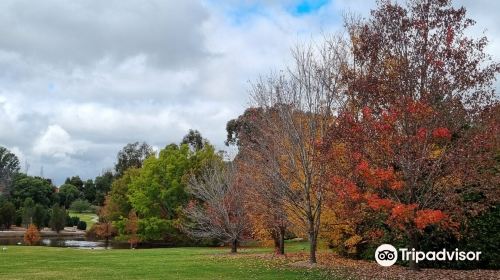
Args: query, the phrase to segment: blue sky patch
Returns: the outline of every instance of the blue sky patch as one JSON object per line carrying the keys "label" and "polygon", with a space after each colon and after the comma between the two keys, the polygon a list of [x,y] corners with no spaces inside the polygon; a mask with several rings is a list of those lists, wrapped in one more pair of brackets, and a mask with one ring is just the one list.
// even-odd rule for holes
{"label": "blue sky patch", "polygon": [[294,13],[298,15],[304,15],[316,12],[318,10],[330,2],[329,0],[304,0],[300,2],[299,2],[295,7]]}

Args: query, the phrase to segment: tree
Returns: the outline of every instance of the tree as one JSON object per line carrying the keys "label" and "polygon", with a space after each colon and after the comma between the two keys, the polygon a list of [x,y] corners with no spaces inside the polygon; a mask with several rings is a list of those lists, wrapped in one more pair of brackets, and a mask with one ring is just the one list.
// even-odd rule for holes
{"label": "tree", "polygon": [[275,253],[281,255],[285,255],[285,235],[291,223],[287,210],[287,206],[281,194],[274,192],[277,188],[271,186],[272,182],[266,180],[258,176],[254,176],[245,171],[240,171],[241,176],[245,178],[240,181],[245,192],[245,196],[247,212],[253,230],[253,234],[260,239],[274,240]]}
{"label": "tree", "polygon": [[340,71],[344,58],[345,51],[341,43],[328,45],[317,49],[298,47],[293,54],[295,61],[294,67],[278,76],[272,75],[266,79],[257,81],[252,89],[252,98],[257,108],[253,109],[254,118],[262,123],[255,127],[259,129],[253,147],[258,154],[254,163],[262,165],[262,169],[268,178],[272,178],[273,185],[284,199],[290,208],[289,212],[294,214],[297,226],[301,226],[308,236],[310,241],[310,263],[316,263],[317,240],[320,228],[321,216],[321,209],[323,204],[325,183],[325,169],[318,159],[320,152],[320,143],[333,119],[334,112],[342,105],[343,101],[339,96],[342,91]]}
{"label": "tree", "polygon": [[145,217],[155,216],[165,219],[172,219],[176,217],[176,209],[188,200],[183,180],[183,176],[189,171],[192,165],[190,159],[191,153],[187,145],[179,146],[172,144],[160,151],[159,157],[151,156],[144,162],[144,166],[140,170],[139,176],[133,177],[129,189],[129,200],[131,204],[140,216]]}
{"label": "tree", "polygon": [[190,148],[196,151],[201,150],[204,146],[207,141],[203,139],[200,132],[199,131],[190,129],[188,134],[184,136],[181,142],[181,144],[186,144],[190,146]]}
{"label": "tree", "polygon": [[24,235],[24,240],[26,244],[31,245],[35,245],[40,239],[40,235],[38,230],[36,226],[32,224],[30,224],[27,230]]}
{"label": "tree", "polygon": [[[345,159],[342,175],[331,174],[331,187],[335,193],[361,205],[365,203],[374,211],[386,216],[386,226],[394,230],[403,232],[411,247],[418,249],[422,231],[429,226],[440,226],[454,229],[464,207],[462,193],[471,189],[468,177],[479,178],[485,175],[476,168],[465,169],[473,156],[475,165],[483,161],[490,162],[491,144],[496,143],[483,140],[492,138],[479,126],[481,113],[495,104],[492,83],[500,68],[499,63],[491,63],[491,58],[483,52],[487,42],[486,38],[474,39],[466,37],[466,30],[475,22],[466,18],[464,8],[454,8],[450,1],[434,0],[413,0],[404,6],[388,1],[382,1],[368,20],[351,20],[347,22],[350,42],[351,60],[344,63],[341,73],[346,84],[346,105],[323,142],[328,147],[325,155],[332,163],[343,154]],[[499,195],[491,191],[496,181],[490,178],[473,187],[491,201]],[[411,269],[418,269],[417,263],[411,259],[410,264]]]}
{"label": "tree", "polygon": [[135,212],[136,211],[131,210],[128,216],[128,219],[126,225],[126,231],[128,235],[128,240],[131,249],[136,247],[138,242],[140,241],[138,234],[138,218]]}
{"label": "tree", "polygon": [[0,147],[0,194],[4,193],[5,195],[9,195],[9,189],[13,175],[17,173],[20,167],[19,164],[19,160],[16,155],[12,153],[4,147]]}
{"label": "tree", "polygon": [[221,161],[214,161],[204,169],[200,176],[192,176],[189,182],[188,191],[199,201],[193,201],[186,207],[184,211],[189,221],[185,226],[186,232],[192,236],[199,238],[215,238],[231,244],[231,252],[236,253],[239,242],[245,238],[248,233],[249,225],[245,210],[244,203],[243,190],[235,177],[235,171],[233,166],[229,164],[226,166]]}
{"label": "tree", "polygon": [[239,151],[234,161],[245,192],[248,217],[252,225],[253,233],[257,238],[266,240],[273,239],[275,247],[275,252],[282,255],[285,251],[284,245],[285,233],[290,224],[286,201],[279,190],[280,189],[272,184],[280,184],[272,180],[276,177],[266,175],[265,166],[259,163],[262,158],[259,153],[259,150],[254,148],[255,144],[261,136],[259,134],[262,128],[258,127],[264,123],[254,115],[254,109],[247,109],[245,113],[236,119],[229,121],[226,127],[228,134],[226,145],[237,145]]}
{"label": "tree", "polygon": [[34,224],[37,228],[39,230],[45,226],[46,225],[47,217],[47,209],[43,205],[37,204],[36,204],[33,210],[32,224]]}
{"label": "tree", "polygon": [[80,197],[80,192],[77,187],[71,184],[66,184],[66,183],[59,187],[59,194],[60,204],[64,206],[67,210],[69,208],[72,203]]}
{"label": "tree", "polygon": [[191,150],[188,145],[184,144],[180,146],[174,144],[170,144],[160,151],[159,156],[151,156],[144,163],[137,176],[133,176],[128,187],[128,197],[130,204],[140,218],[139,221],[139,232],[142,240],[157,240],[160,236],[164,239],[178,240],[184,238],[178,228],[181,210],[187,204],[189,196],[185,189],[190,174],[196,174],[210,159],[221,158],[215,152],[213,146],[206,143],[202,150],[195,151]]}
{"label": "tree", "polygon": [[122,218],[127,216],[132,209],[132,205],[130,204],[128,196],[129,192],[129,186],[132,182],[133,178],[138,176],[141,170],[137,168],[130,168],[120,177],[113,181],[111,189],[107,196],[104,204],[102,213],[106,213],[106,218],[110,221],[117,221]]}
{"label": "tree", "polygon": [[154,151],[151,146],[144,142],[142,143],[137,142],[133,143],[129,143],[118,153],[117,158],[117,162],[115,168],[116,176],[118,177],[122,176],[127,169],[132,167],[139,168],[141,167],[143,162],[150,156],[154,154]]}
{"label": "tree", "polygon": [[22,209],[22,222],[23,224],[27,229],[30,224],[33,224],[33,219],[35,208],[35,204],[32,198],[26,198],[23,204]]}
{"label": "tree", "polygon": [[113,226],[111,222],[107,221],[102,221],[93,225],[95,233],[98,238],[105,239],[106,248],[107,248],[109,243],[109,239],[116,235],[116,230]]}
{"label": "tree", "polygon": [[84,212],[89,211],[91,205],[90,204],[87,200],[78,199],[74,201],[73,201],[70,206],[69,208],[74,211],[79,213],[83,213]]}
{"label": "tree", "polygon": [[101,175],[96,177],[94,181],[95,182],[96,194],[95,202],[93,202],[97,205],[103,205],[104,203],[106,194],[110,191],[113,181],[114,177],[112,172],[110,171],[106,171]]}
{"label": "tree", "polygon": [[59,205],[55,204],[52,208],[50,221],[50,225],[52,229],[58,233],[62,230],[63,230],[66,223],[66,212],[64,208],[65,207],[60,207]]}
{"label": "tree", "polygon": [[12,203],[8,201],[4,201],[0,196],[0,228],[5,229],[9,229],[14,222],[15,221],[16,213],[16,209],[13,203]]}
{"label": "tree", "polygon": [[148,240],[150,241],[161,240],[165,241],[169,239],[179,239],[177,228],[174,227],[175,220],[169,220],[153,216],[138,219],[138,226],[139,238],[142,240]]}
{"label": "tree", "polygon": [[65,184],[69,184],[74,186],[78,189],[79,193],[79,197],[83,195],[84,193],[84,183],[80,177],[78,176],[72,176],[74,177],[68,178],[65,180]]}
{"label": "tree", "polygon": [[28,198],[32,199],[35,204],[40,204],[46,207],[50,206],[52,202],[51,200],[53,195],[55,192],[55,188],[52,184],[50,180],[38,177],[34,177],[26,175],[27,174],[17,173],[13,178],[10,195],[10,200],[15,204],[17,208],[21,207],[21,204]]}
{"label": "tree", "polygon": [[94,183],[92,179],[91,179],[84,181],[84,197],[88,202],[92,203],[95,201],[96,197],[96,188]]}

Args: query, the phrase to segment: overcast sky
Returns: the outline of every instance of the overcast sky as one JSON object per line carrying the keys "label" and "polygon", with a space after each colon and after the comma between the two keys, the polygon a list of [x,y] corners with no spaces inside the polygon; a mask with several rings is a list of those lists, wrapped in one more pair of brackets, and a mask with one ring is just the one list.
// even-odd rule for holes
{"label": "overcast sky", "polygon": [[[179,142],[190,128],[198,130],[220,149],[224,149],[225,125],[227,121],[240,115],[248,104],[248,82],[271,71],[283,68],[289,61],[289,49],[296,43],[317,39],[342,28],[342,13],[350,10],[366,16],[374,5],[374,0],[259,1],[215,0],[198,1],[184,0],[117,0],[113,1],[91,0],[80,1],[52,0],[37,1],[1,0],[0,5],[0,144],[19,155],[24,171],[29,162],[28,174],[39,176],[43,165],[43,175],[61,184],[66,176],[79,175],[83,178],[92,178],[101,173],[103,169],[112,167],[119,149],[129,142],[145,141],[160,149],[170,142]],[[459,1],[467,7],[471,17],[478,21],[474,32],[479,34],[485,31],[491,42],[489,52],[494,55],[500,53],[500,0]]]}

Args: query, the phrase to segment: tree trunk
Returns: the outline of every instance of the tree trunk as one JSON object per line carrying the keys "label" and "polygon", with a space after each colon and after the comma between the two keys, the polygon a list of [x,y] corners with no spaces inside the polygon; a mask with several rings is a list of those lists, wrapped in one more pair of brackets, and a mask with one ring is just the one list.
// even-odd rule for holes
{"label": "tree trunk", "polygon": [[285,243],[284,245],[285,237],[285,228],[280,228],[279,239],[279,253],[280,255],[284,255],[285,253]]}
{"label": "tree trunk", "polygon": [[314,229],[314,223],[313,221],[309,221],[310,225],[309,233],[310,249],[309,263],[313,264],[317,263],[316,257],[317,241],[317,237],[316,233]]}
{"label": "tree trunk", "polygon": [[237,253],[238,240],[236,239],[232,241],[231,244],[231,253]]}
{"label": "tree trunk", "polygon": [[[417,232],[415,231],[417,230],[411,230],[409,235],[410,241],[410,246],[409,250],[411,251],[414,247],[415,251],[418,251],[420,247],[419,244],[419,237]],[[410,256],[409,265],[409,269],[412,270],[418,271],[420,269],[419,266],[419,265],[414,258]]]}
{"label": "tree trunk", "polygon": [[280,255],[281,254],[280,251],[280,239],[279,235],[275,235],[273,236],[274,246],[274,251],[276,255]]}

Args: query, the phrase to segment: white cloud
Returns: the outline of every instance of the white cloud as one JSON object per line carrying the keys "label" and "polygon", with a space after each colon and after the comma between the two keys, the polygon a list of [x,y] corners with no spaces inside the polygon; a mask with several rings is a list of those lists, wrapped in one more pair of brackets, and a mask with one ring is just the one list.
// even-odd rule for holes
{"label": "white cloud", "polygon": [[117,61],[142,54],[146,55],[152,64],[170,68],[184,67],[195,64],[205,56],[202,33],[200,27],[207,15],[200,2],[194,0],[172,1],[151,0],[147,1],[129,0],[99,1],[101,0],[79,1],[52,0],[41,2],[35,2],[27,0],[7,0],[0,3],[0,39],[3,50],[22,52],[27,58],[61,66],[82,65],[91,64],[105,56]]}
{"label": "white cloud", "polygon": [[[342,26],[342,13],[351,10],[367,16],[375,1],[333,1],[310,14],[296,15],[292,11],[298,0],[219,1],[211,0],[198,1],[150,0],[74,1],[50,0],[42,2],[6,0],[0,2],[0,114],[0,144],[9,147],[31,164],[30,172],[36,175],[43,165],[45,175],[60,183],[68,176],[78,174],[85,178],[95,177],[103,168],[112,167],[118,150],[128,142],[146,141],[158,148],[180,140],[189,128],[197,129],[220,149],[224,148],[225,125],[228,120],[241,114],[248,102],[248,82],[271,71],[281,69],[290,62],[289,50],[296,42],[320,41],[323,35],[340,30]],[[489,35],[495,47],[500,37],[498,17],[482,0],[481,5],[467,1],[472,17],[478,19],[478,26],[489,27]],[[494,0],[488,4],[497,5]]]}
{"label": "white cloud", "polygon": [[47,129],[35,142],[33,149],[35,155],[50,157],[63,160],[68,160],[72,156],[78,153],[84,152],[86,144],[84,141],[76,141],[71,138],[70,134],[66,131],[60,126],[56,124],[57,125],[49,125]]}

